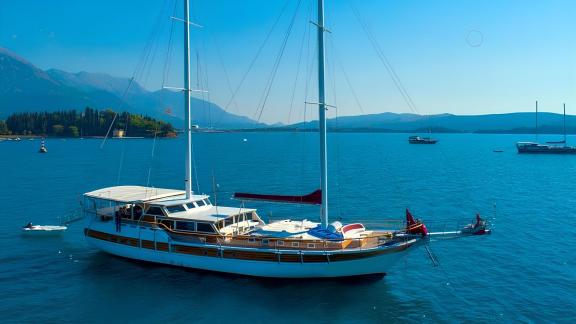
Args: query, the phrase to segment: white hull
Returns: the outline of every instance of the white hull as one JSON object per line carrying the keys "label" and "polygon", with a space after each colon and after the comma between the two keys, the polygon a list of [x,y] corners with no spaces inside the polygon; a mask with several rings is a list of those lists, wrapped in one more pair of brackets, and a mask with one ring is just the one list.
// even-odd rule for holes
{"label": "white hull", "polygon": [[33,228],[22,228],[22,234],[33,236],[54,236],[62,234],[67,228],[66,226],[39,225],[35,225],[31,227]]}
{"label": "white hull", "polygon": [[[416,240],[408,242],[406,247],[395,252],[383,253],[368,257],[348,261],[326,262],[288,262],[260,261],[237,259],[209,256],[199,256],[144,248],[117,243],[86,236],[87,241],[96,248],[111,254],[127,258],[182,267],[243,275],[261,277],[292,278],[301,278],[342,277],[381,274],[389,273],[391,267],[407,253],[406,249],[418,241]],[[122,226],[122,233],[112,233],[130,237],[141,238],[146,235],[153,239],[155,235],[158,242],[167,242],[167,236],[163,231],[146,229],[138,236],[127,235],[130,230],[127,226]]]}

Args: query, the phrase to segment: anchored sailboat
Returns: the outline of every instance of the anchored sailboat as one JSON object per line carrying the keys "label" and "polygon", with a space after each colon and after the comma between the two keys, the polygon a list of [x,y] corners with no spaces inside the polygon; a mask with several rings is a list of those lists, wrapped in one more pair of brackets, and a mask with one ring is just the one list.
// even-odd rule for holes
{"label": "anchored sailboat", "polygon": [[[563,130],[564,136],[562,141],[554,141],[546,142],[546,144],[540,144],[538,141],[538,101],[536,101],[536,120],[535,124],[536,142],[519,142],[516,144],[518,153],[537,154],[576,154],[576,147],[572,146],[567,146],[566,137],[566,116],[565,103],[563,106],[564,110],[563,117]],[[564,145],[557,145],[562,144]]]}
{"label": "anchored sailboat", "polygon": [[[287,219],[266,224],[254,208],[214,206],[207,195],[200,195],[192,193],[191,176],[190,62],[189,37],[189,2],[184,0],[184,79],[186,152],[185,173],[185,190],[164,189],[136,186],[119,186],[100,189],[84,194],[83,210],[88,220],[84,233],[87,240],[96,247],[106,252],[129,258],[198,269],[265,277],[301,278],[354,276],[387,273],[391,267],[409,248],[427,240],[429,235],[423,223],[413,219],[407,211],[407,224],[400,221],[390,229],[369,229],[360,223],[343,224],[338,221],[329,222],[327,169],[326,112],[324,74],[324,0],[318,0],[317,36],[318,44],[318,89],[320,157],[320,189],[308,195],[298,196],[240,193],[235,194],[235,198],[241,200],[267,200],[276,202],[320,205],[321,223],[304,220]],[[450,235],[470,236],[461,230]]]}

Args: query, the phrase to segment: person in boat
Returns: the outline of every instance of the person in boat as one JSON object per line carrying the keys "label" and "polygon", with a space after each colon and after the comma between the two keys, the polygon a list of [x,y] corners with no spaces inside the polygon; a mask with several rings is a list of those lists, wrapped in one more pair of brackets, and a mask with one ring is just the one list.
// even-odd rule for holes
{"label": "person in boat", "polygon": [[473,227],[475,229],[483,228],[485,226],[485,222],[480,216],[478,212],[476,215],[476,222]]}
{"label": "person in boat", "polygon": [[141,206],[137,205],[133,207],[134,209],[134,219],[138,220],[142,216],[143,210]]}
{"label": "person in boat", "polygon": [[125,206],[123,206],[119,208],[120,217],[124,218],[128,218],[130,217],[130,213],[129,209]]}
{"label": "person in boat", "polygon": [[34,226],[33,225],[30,221],[26,226],[23,227],[26,228],[30,229]]}

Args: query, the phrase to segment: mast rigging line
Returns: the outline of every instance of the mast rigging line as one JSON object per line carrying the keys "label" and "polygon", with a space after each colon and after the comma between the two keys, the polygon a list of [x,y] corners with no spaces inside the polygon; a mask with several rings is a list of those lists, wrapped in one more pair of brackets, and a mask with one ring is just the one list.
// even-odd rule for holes
{"label": "mast rigging line", "polygon": [[[340,203],[342,199],[341,180],[341,169],[342,165],[341,160],[341,145],[340,140],[341,136],[336,135],[332,137],[336,145],[336,161],[335,165],[336,173],[336,207],[338,219],[342,219],[342,207]],[[328,44],[330,48],[330,53],[329,57],[331,61],[329,65],[331,68],[330,70],[332,78],[332,83],[334,106],[333,106],[335,114],[335,119],[334,128],[339,130],[339,113],[337,96],[336,75],[336,54],[334,43],[331,37],[328,37]]]}
{"label": "mast rigging line", "polygon": [[388,73],[397,89],[400,93],[404,100],[407,105],[412,112],[416,114],[420,114],[414,102],[395,71],[386,55],[384,53],[382,49],[374,35],[370,30],[368,24],[362,18],[358,9],[353,5],[351,1],[348,1],[354,15],[369,40],[375,51],[378,57],[383,64]]}
{"label": "mast rigging line", "polygon": [[[312,66],[313,64],[311,51],[313,51],[310,44],[312,32],[311,24],[306,24],[305,35],[306,46],[304,59],[305,67],[303,68],[304,94],[304,101],[306,101],[308,96],[309,85],[311,77]],[[311,139],[306,132],[298,132],[294,135],[299,136],[301,158],[298,159],[300,163],[299,168],[299,179],[305,179],[306,168],[310,163],[308,154],[305,154],[305,148],[313,147],[311,143]],[[302,108],[303,113],[302,120],[305,125],[307,117],[306,114],[308,105],[304,102]],[[313,9],[314,9],[311,1],[309,1],[308,14],[308,21],[312,19]],[[304,192],[304,182],[300,180],[299,186],[300,192]],[[302,208],[302,205],[297,205],[297,208]]]}
{"label": "mast rigging line", "polygon": [[[308,24],[307,27],[304,31],[302,35],[302,38],[298,57],[298,61],[296,71],[296,75],[293,87],[291,96],[290,107],[288,117],[288,124],[290,124],[292,114],[294,106],[294,101],[298,82],[300,74],[300,71],[302,60],[304,49],[304,44],[306,40],[306,36],[308,35],[309,37],[309,31],[310,29]],[[308,14],[308,18],[312,17],[311,16],[311,10],[309,10]]]}
{"label": "mast rigging line", "polygon": [[331,38],[328,38],[334,55],[334,65],[337,65],[340,69],[348,86],[359,109],[362,114],[365,114],[365,112],[357,94],[357,93],[352,85],[352,84],[346,71],[341,61]]}
{"label": "mast rigging line", "polygon": [[[272,26],[266,35],[263,42],[259,47],[254,57],[251,61],[246,71],[243,75],[240,82],[236,88],[232,93],[231,97],[223,108],[224,111],[228,111],[230,105],[234,100],[239,91],[243,85],[248,75],[251,71],[268,41],[273,32],[278,24],[281,18],[284,14],[287,8],[291,1],[292,0],[286,0],[279,14],[276,18]],[[223,116],[222,114],[217,122],[218,124]]]}
{"label": "mast rigging line", "polygon": [[[231,97],[234,93],[234,90],[231,83],[229,74],[223,59],[222,52],[218,43],[216,39],[209,29],[208,31],[209,37],[209,38],[214,44],[214,48],[216,49],[216,53],[218,57],[219,62],[222,67],[223,72],[226,80],[226,84],[231,95]],[[237,102],[232,97],[232,102],[234,105],[237,112],[239,109]]]}
{"label": "mast rigging line", "polygon": [[261,104],[259,109],[257,109],[256,113],[258,113],[258,110],[260,111],[258,115],[257,122],[260,122],[262,114],[266,104],[272,87],[280,64],[293,27],[296,18],[301,4],[302,0],[299,0],[296,7],[287,30],[284,37],[281,47],[274,63],[272,71],[266,86],[264,96],[260,99]]}
{"label": "mast rigging line", "polygon": [[[126,101],[127,95],[135,80],[138,76],[142,78],[147,65],[152,55],[152,61],[155,56],[156,50],[158,48],[156,40],[162,29],[162,19],[167,8],[168,1],[165,0],[157,17],[156,23],[147,41],[144,49],[129,82],[120,98],[120,104],[117,110],[121,110]],[[114,117],[100,146],[100,150],[104,147],[111,130],[117,118],[118,111],[115,111]],[[149,67],[148,72],[151,71]],[[148,82],[145,81],[144,84]]]}
{"label": "mast rigging line", "polygon": [[[169,40],[167,46],[165,59],[163,67],[161,89],[164,89],[170,70],[172,56],[173,42],[174,25],[174,20],[172,20],[170,25],[169,36]],[[157,140],[157,136],[159,129],[157,124],[156,127],[152,144],[149,166],[147,176],[146,186],[150,187],[152,168],[153,163],[155,155]],[[158,100],[159,107],[164,107],[165,97],[165,92],[161,90],[161,94]],[[176,16],[177,5],[177,1],[174,1],[174,4],[172,16]]]}

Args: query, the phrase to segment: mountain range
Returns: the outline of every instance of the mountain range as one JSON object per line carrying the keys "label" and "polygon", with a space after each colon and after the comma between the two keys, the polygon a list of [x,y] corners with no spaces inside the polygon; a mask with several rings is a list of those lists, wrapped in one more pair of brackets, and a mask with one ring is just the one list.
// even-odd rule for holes
{"label": "mountain range", "polygon": [[[101,73],[91,73],[87,72],[71,73],[55,69],[43,70],[8,50],[0,47],[0,106],[1,118],[5,118],[11,113],[29,111],[50,111],[76,109],[81,110],[88,106],[99,109],[109,108],[118,111],[127,111],[165,120],[178,126],[182,124],[183,114],[183,96],[181,92],[176,92],[164,89],[156,91],[149,91],[140,86],[137,82],[131,82],[129,78],[120,78]],[[192,97],[192,104],[194,108],[193,123],[202,127],[233,128],[248,128],[257,127],[262,125],[248,118],[229,113],[216,104]]]}
{"label": "mountain range", "polygon": [[[123,110],[168,121],[178,127],[182,124],[183,93],[167,90],[149,91],[127,78],[114,77],[107,74],[83,72],[71,73],[55,69],[43,70],[8,50],[0,47],[0,119],[4,119],[11,113],[29,111],[83,110],[87,106],[99,109],[110,108],[117,111]],[[387,113],[353,116],[343,116],[336,119],[327,120],[329,129],[342,131],[415,132],[469,132],[492,133],[533,133],[535,129],[535,114],[531,112],[466,116],[462,115],[442,114],[425,116],[416,114]],[[242,129],[285,130],[292,129],[309,130],[316,129],[319,124],[315,121],[284,126],[280,124],[264,125],[246,117],[228,113],[218,105],[196,98],[192,98],[193,112],[193,123],[203,127],[211,127],[225,129]],[[540,133],[562,133],[562,114],[538,113]],[[567,116],[566,121],[568,133],[576,133],[576,116]]]}
{"label": "mountain range", "polygon": [[[536,116],[534,112],[523,112],[499,114],[475,115],[464,115],[442,114],[427,116],[407,113],[401,114],[387,112],[387,113],[353,116],[345,116],[328,120],[327,124],[329,129],[341,131],[367,131],[390,132],[426,132],[431,131],[437,133],[534,133],[536,129]],[[538,132],[545,133],[563,133],[563,114],[540,112],[538,116]],[[566,115],[566,129],[568,133],[576,133],[576,116]],[[311,122],[295,124],[289,127],[301,129],[315,129],[319,126],[316,120]]]}

